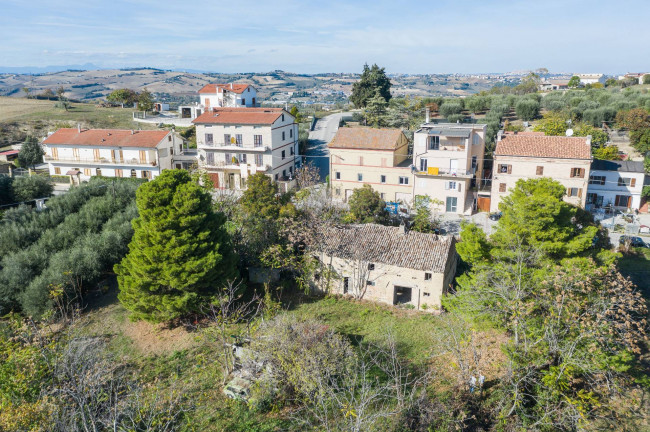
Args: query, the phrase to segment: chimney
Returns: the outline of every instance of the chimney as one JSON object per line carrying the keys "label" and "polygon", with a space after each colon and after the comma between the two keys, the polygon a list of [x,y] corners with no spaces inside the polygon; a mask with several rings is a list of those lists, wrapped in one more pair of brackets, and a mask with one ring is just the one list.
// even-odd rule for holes
{"label": "chimney", "polygon": [[81,127],[79,122],[77,125],[78,133],[81,133]]}
{"label": "chimney", "polygon": [[230,83],[230,88],[232,91],[233,87],[233,83]]}
{"label": "chimney", "polygon": [[586,142],[589,147],[591,147],[592,137],[593,136],[589,135],[586,138]]}
{"label": "chimney", "polygon": [[402,220],[399,226],[399,234],[406,235],[408,232],[407,222],[403,220]]}
{"label": "chimney", "polygon": [[134,130],[131,130],[131,135],[135,134],[134,133]]}
{"label": "chimney", "polygon": [[429,123],[430,121],[430,108],[428,105],[425,109],[425,123]]}
{"label": "chimney", "polygon": [[503,130],[499,130],[497,134],[497,140],[495,141],[499,142],[501,141],[503,136],[504,132]]}

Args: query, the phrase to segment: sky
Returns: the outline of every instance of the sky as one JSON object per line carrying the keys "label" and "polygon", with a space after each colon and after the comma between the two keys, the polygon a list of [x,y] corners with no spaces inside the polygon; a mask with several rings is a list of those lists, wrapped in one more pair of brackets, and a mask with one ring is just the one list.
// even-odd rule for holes
{"label": "sky", "polygon": [[150,67],[165,69],[219,72],[264,72],[279,69],[297,73],[360,72],[364,63],[377,63],[391,73],[479,73],[516,71],[547,67],[551,72],[586,73],[602,72],[610,74],[650,70],[650,1],[552,0],[453,0],[400,1],[368,0],[326,1],[266,0],[209,1],[181,0],[0,0],[0,67],[36,67],[92,64],[99,68]]}

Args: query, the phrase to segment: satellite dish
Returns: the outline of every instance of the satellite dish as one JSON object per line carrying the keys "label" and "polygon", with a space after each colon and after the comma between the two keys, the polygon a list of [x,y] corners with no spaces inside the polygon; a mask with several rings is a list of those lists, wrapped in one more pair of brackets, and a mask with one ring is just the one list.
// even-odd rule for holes
{"label": "satellite dish", "polygon": [[571,137],[573,135],[574,131],[571,129],[567,129],[565,134],[566,134],[567,137]]}

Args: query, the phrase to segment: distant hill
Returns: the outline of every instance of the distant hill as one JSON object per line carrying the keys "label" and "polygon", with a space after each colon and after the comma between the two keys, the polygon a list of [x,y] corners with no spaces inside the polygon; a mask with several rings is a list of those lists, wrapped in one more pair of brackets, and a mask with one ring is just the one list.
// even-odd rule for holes
{"label": "distant hill", "polygon": [[[69,98],[84,100],[103,99],[114,89],[127,88],[139,91],[145,88],[154,93],[159,101],[183,103],[198,101],[197,91],[205,84],[219,82],[245,82],[258,87],[261,100],[294,103],[339,102],[347,100],[354,82],[359,79],[359,75],[347,73],[299,74],[282,71],[275,71],[264,73],[208,73],[181,71],[169,71],[151,68],[87,70],[82,65],[65,71],[34,73],[0,73],[0,96],[25,97],[22,88],[27,87],[34,95],[63,86]],[[393,94],[419,96],[463,96],[485,90],[500,82],[519,79],[492,75],[392,75]]]}

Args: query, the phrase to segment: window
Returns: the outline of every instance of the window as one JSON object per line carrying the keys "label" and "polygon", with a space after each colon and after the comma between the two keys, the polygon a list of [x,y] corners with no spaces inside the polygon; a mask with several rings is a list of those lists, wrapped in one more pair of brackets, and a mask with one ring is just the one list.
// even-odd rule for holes
{"label": "window", "polygon": [[450,190],[456,190],[457,186],[457,182],[455,181],[450,181],[445,183],[445,189]]}
{"label": "window", "polygon": [[359,158],[359,165],[362,166],[363,166],[363,158],[361,155]]}
{"label": "window", "polygon": [[286,134],[284,130],[282,133],[282,140],[285,140],[285,134]]}
{"label": "window", "polygon": [[281,121],[284,121],[285,119],[284,114],[282,114],[281,117]]}
{"label": "window", "polygon": [[370,271],[375,270],[375,264],[373,263],[368,263],[368,270]]}
{"label": "window", "polygon": [[570,197],[581,197],[582,195],[582,189],[573,187],[567,189],[567,196]]}
{"label": "window", "polygon": [[343,293],[346,294],[348,293],[349,287],[349,277],[344,277],[343,286]]}
{"label": "window", "polygon": [[335,178],[336,180],[340,180],[341,178],[341,173],[339,172],[335,172]]}
{"label": "window", "polygon": [[229,134],[224,134],[224,145],[228,145],[231,144],[231,135]]}
{"label": "window", "polygon": [[402,185],[408,185],[409,183],[409,178],[405,176],[400,176],[399,179],[399,184]]}
{"label": "window", "polygon": [[503,164],[499,164],[498,167],[498,172],[500,173],[511,174],[512,170],[512,166],[511,165]]}
{"label": "window", "polygon": [[283,170],[282,175],[283,173],[282,177],[284,178],[287,177],[286,170]]}
{"label": "window", "polygon": [[168,135],[168,141],[171,142],[172,140],[172,136],[170,135]]}
{"label": "window", "polygon": [[102,172],[100,168],[97,168],[96,171],[96,176],[102,177],[100,176],[102,176]]}
{"label": "window", "polygon": [[438,136],[429,136],[428,139],[428,150],[439,150],[440,141],[440,137]]}
{"label": "window", "polygon": [[446,200],[446,211],[449,212],[457,212],[457,197],[447,197]]}
{"label": "window", "polygon": [[575,177],[580,177],[580,178],[584,177],[584,169],[582,168],[571,168],[571,170],[570,177],[574,178]]}
{"label": "window", "polygon": [[285,150],[282,150],[281,154],[281,158],[284,159],[285,159],[286,155],[285,157]]}
{"label": "window", "polygon": [[616,195],[615,198],[615,206],[620,207],[625,207],[627,208],[631,206],[631,196],[627,195]]}
{"label": "window", "polygon": [[84,175],[87,176],[91,176],[91,170],[88,168],[84,168]]}
{"label": "window", "polygon": [[294,155],[295,154],[293,145],[291,148],[290,146],[290,155]]}
{"label": "window", "polygon": [[606,180],[606,176],[599,176],[591,175],[589,179],[589,184],[598,185],[605,185]]}
{"label": "window", "polygon": [[245,101],[247,100],[244,98],[242,98],[241,101],[241,105],[245,105],[246,103]]}
{"label": "window", "polygon": [[206,152],[206,164],[210,166],[214,166],[214,153],[212,152]]}
{"label": "window", "polygon": [[427,281],[432,279],[432,273],[426,272],[425,272],[424,276],[424,280]]}
{"label": "window", "polygon": [[499,192],[504,193],[502,192],[506,192],[506,183],[500,183],[499,186]]}
{"label": "window", "polygon": [[633,187],[635,186],[636,180],[635,178],[627,178],[619,177],[618,182],[618,186]]}
{"label": "window", "polygon": [[120,178],[123,177],[123,173],[122,169],[116,169],[115,172],[115,176]]}
{"label": "window", "polygon": [[380,182],[382,183],[386,183],[386,175],[381,175],[380,178]]}
{"label": "window", "polygon": [[473,138],[473,145],[478,145],[480,142],[480,138],[478,134],[474,133]]}
{"label": "window", "polygon": [[363,174],[359,173],[357,175],[358,181],[363,181]]}
{"label": "window", "polygon": [[598,207],[602,206],[604,197],[599,195],[595,193],[587,193],[586,199],[586,203],[589,204],[593,204],[597,206]]}
{"label": "window", "polygon": [[542,166],[537,166],[536,169],[536,175],[540,176],[543,175],[544,169],[544,167]]}
{"label": "window", "polygon": [[293,129],[290,129],[289,132],[289,137],[292,138],[293,136]]}
{"label": "window", "polygon": [[471,166],[473,169],[477,168],[477,156],[472,156],[472,159]]}
{"label": "window", "polygon": [[60,167],[55,167],[54,170],[55,175],[59,175],[61,174],[61,170]]}
{"label": "window", "polygon": [[260,154],[256,155],[255,156],[255,165],[259,167],[261,167],[263,164],[263,155],[258,155]]}
{"label": "window", "polygon": [[262,147],[263,143],[262,139],[262,135],[254,135],[254,147]]}
{"label": "window", "polygon": [[247,154],[244,153],[239,155],[239,162],[245,164],[247,161]]}
{"label": "window", "polygon": [[147,170],[143,170],[142,172],[141,170],[141,178],[150,179],[151,177],[150,172],[151,174],[151,172]]}
{"label": "window", "polygon": [[136,170],[134,169],[132,169],[130,175],[131,178],[135,178],[137,177]]}
{"label": "window", "polygon": [[225,153],[225,163],[227,164],[231,164],[232,162],[232,154],[228,153]]}
{"label": "window", "polygon": [[421,160],[420,158],[420,171],[422,172],[426,172],[428,167],[428,161],[426,158],[422,158]]}
{"label": "window", "polygon": [[427,292],[423,292],[423,297],[429,297],[430,295],[431,294]]}
{"label": "window", "polygon": [[235,141],[236,145],[241,147],[243,142],[241,134],[236,134],[235,137]]}
{"label": "window", "polygon": [[278,173],[277,175],[276,173],[274,177],[275,181],[278,181],[279,177]]}
{"label": "window", "polygon": [[367,286],[375,286],[376,282],[375,284],[375,281],[373,281],[367,280],[366,283]]}
{"label": "window", "polygon": [[380,198],[383,200],[385,200],[385,193],[380,193]]}
{"label": "window", "polygon": [[339,196],[341,195],[341,191],[340,188],[336,188],[335,191],[335,195]]}

